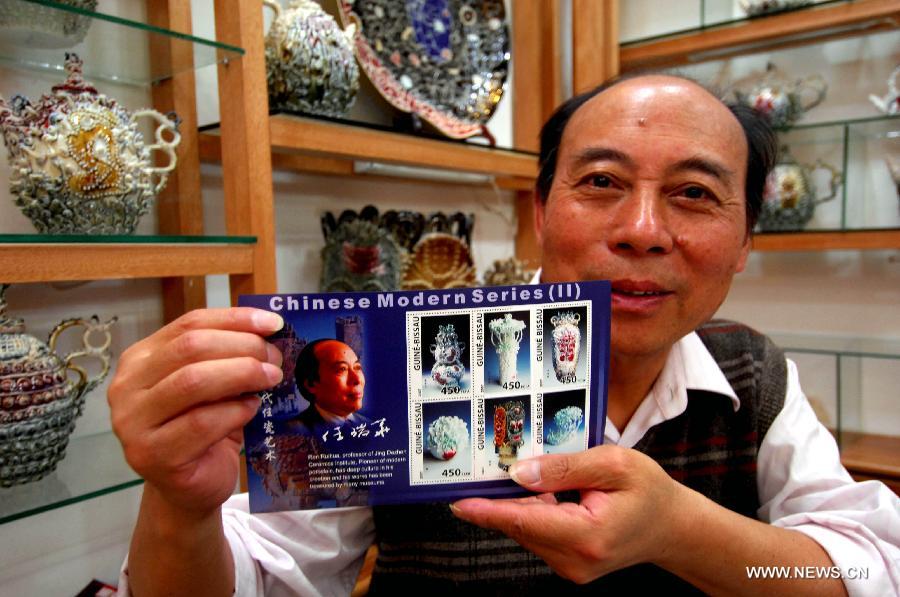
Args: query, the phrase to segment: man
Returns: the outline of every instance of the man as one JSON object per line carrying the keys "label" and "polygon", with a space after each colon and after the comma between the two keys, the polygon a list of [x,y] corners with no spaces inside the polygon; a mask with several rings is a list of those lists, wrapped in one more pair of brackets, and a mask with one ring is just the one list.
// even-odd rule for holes
{"label": "man", "polygon": [[[898,500],[881,484],[854,484],[840,464],[834,442],[816,421],[798,386],[795,369],[764,339],[739,326],[721,326],[696,334],[725,298],[733,275],[744,267],[765,176],[773,161],[774,138],[747,113],[730,109],[700,86],[680,78],[659,75],[630,78],[571,100],[556,113],[543,130],[536,222],[542,249],[542,281],[611,279],[613,315],[606,444],[580,454],[544,456],[519,462],[510,471],[516,481],[540,495],[523,500],[462,500],[448,508],[429,506],[322,511],[253,517],[246,514],[246,497],[233,497],[223,514],[220,508],[235,484],[240,426],[251,417],[258,403],[251,398],[223,398],[268,387],[279,380],[278,357],[259,338],[281,325],[273,316],[240,309],[189,314],[127,351],[109,392],[115,426],[130,464],[146,478],[145,494],[131,549],[130,584],[149,594],[176,586],[202,587],[206,594],[341,594],[349,591],[364,548],[375,537],[381,550],[371,591],[539,593],[654,591],[732,594],[890,594],[900,588]],[[829,578],[749,579],[746,565],[867,567],[869,583]],[[183,436],[190,421],[200,422],[204,440]],[[579,503],[558,501],[552,492],[577,490]]]}
{"label": "man", "polygon": [[307,344],[299,354],[295,368],[295,378],[298,389],[303,397],[310,402],[310,406],[288,424],[288,429],[300,433],[309,433],[318,438],[334,429],[369,422],[356,412],[362,408],[365,383],[365,378],[360,361],[351,347],[341,341],[330,339],[320,339]]}

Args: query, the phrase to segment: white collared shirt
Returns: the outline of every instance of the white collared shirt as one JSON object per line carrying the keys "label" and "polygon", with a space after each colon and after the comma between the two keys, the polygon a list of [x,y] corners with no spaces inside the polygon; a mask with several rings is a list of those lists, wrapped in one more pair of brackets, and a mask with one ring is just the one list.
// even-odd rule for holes
{"label": "white collared shirt", "polygon": [[[801,390],[795,365],[788,359],[788,382],[784,407],[762,441],[758,457],[757,484],[761,506],[758,512],[761,520],[807,534],[822,545],[836,565],[845,570],[867,568],[869,579],[845,580],[850,595],[880,596],[900,593],[900,501],[886,486],[873,480],[855,484],[841,464],[835,440],[818,421]],[[247,493],[231,497],[223,508],[226,533],[235,559],[237,595],[348,595],[352,587],[365,551],[374,539],[374,524],[370,508],[353,508],[249,515]],[[607,420],[604,442],[632,448],[652,426],[680,415],[687,408],[687,389],[705,390],[729,396],[737,409],[741,404],[713,358],[694,332],[677,342],[652,389],[621,433]],[[120,589],[128,583],[123,574]]]}
{"label": "white collared shirt", "polygon": [[[800,387],[795,364],[787,360],[788,379],[784,406],[762,440],[757,461],[757,485],[760,503],[759,518],[774,525],[803,532],[818,542],[841,570],[867,569],[868,579],[845,579],[849,595],[876,596],[900,594],[900,500],[884,484],[874,481],[855,483],[841,464],[835,439],[819,422]],[[330,509],[250,515],[247,493],[231,497],[223,507],[225,530],[234,558],[236,571],[236,596],[349,595],[366,551],[375,538],[371,508]],[[652,426],[680,415],[687,407],[688,389],[709,391],[729,397],[737,410],[741,402],[699,337],[693,332],[675,343],[658,379],[623,430],[617,430],[607,418],[604,442],[632,448]],[[125,574],[120,577],[120,591],[128,586]]]}

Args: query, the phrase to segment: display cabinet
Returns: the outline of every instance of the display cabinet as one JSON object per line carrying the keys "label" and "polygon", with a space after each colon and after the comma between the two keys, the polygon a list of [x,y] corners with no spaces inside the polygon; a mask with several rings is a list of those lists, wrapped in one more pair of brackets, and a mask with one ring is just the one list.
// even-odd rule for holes
{"label": "display cabinet", "polygon": [[[182,139],[177,151],[178,165],[156,202],[157,213],[149,215],[133,235],[47,235],[10,224],[0,231],[0,280],[11,283],[157,278],[163,280],[164,318],[169,321],[187,310],[205,305],[205,275],[228,274],[232,294],[275,292],[274,215],[271,179],[273,159],[279,168],[344,176],[358,176],[358,163],[363,161],[445,172],[445,184],[483,184],[521,192],[520,203],[530,209],[530,190],[537,172],[536,143],[540,124],[557,102],[560,90],[545,81],[558,81],[557,48],[558,24],[553,0],[534,3],[535,10],[513,12],[511,45],[519,63],[543,62],[549,68],[543,73],[524,68],[514,84],[520,99],[515,108],[515,148],[501,149],[405,133],[379,124],[270,112],[268,108],[263,41],[263,4],[255,0],[215,0],[216,41],[192,35],[190,4],[173,0],[146,0],[146,20],[125,18],[100,11],[90,11],[47,0],[10,0],[7,4],[18,10],[37,10],[37,15],[59,14],[87,25],[87,35],[72,48],[84,61],[84,78],[133,109],[127,89],[136,89],[134,97],[145,98],[149,91],[155,110],[178,113]],[[123,461],[114,436],[107,434],[73,440],[58,472],[42,482],[0,491],[4,504],[0,521],[13,520],[141,483]],[[40,81],[39,91],[24,90],[35,97],[61,81],[64,50],[33,50],[28,38],[0,37],[0,68],[6,74],[0,91],[6,98],[19,91],[16,77]],[[225,203],[211,215],[222,218],[224,234],[204,234],[200,160],[221,162]],[[195,92],[196,68],[217,65],[220,122],[199,130]]]}
{"label": "display cabinet", "polygon": [[894,340],[854,338],[788,334],[773,334],[772,338],[797,365],[805,392],[821,421],[836,437],[841,451],[842,461],[850,473],[859,480],[874,478],[884,481],[896,492],[900,494],[900,435],[892,422],[896,408],[896,389],[900,383],[900,341]]}
{"label": "display cabinet", "polygon": [[[651,67],[685,74],[727,93],[773,64],[793,82],[821,76],[827,87],[823,102],[805,111],[793,125],[777,131],[781,145],[806,170],[820,202],[808,222],[791,230],[753,233],[753,250],[771,252],[891,250],[900,248],[900,193],[889,163],[900,155],[900,119],[878,110],[868,95],[882,96],[887,91],[887,80],[900,62],[900,3],[894,0],[818,1],[781,12],[749,16],[741,6],[761,3],[732,0],[687,0],[652,6],[658,17],[646,19],[649,1],[621,3],[620,65],[624,72]],[[896,389],[900,348],[895,340],[869,340],[774,334],[775,339],[798,364],[803,385],[822,420],[838,439],[845,465],[857,478],[880,478],[897,490],[897,457],[900,447],[896,433]],[[828,257],[808,254],[806,258],[815,262]],[[795,265],[803,261],[802,253],[789,261]]]}
{"label": "display cabinet", "polygon": [[[133,234],[41,234],[8,216],[0,233],[0,281],[14,284],[144,278],[162,279],[164,319],[171,320],[187,310],[205,305],[204,276],[223,273],[229,277],[232,294],[276,291],[271,184],[250,184],[250,180],[271,180],[269,151],[268,128],[256,125],[266,117],[265,77],[250,67],[261,54],[261,36],[248,32],[240,19],[250,3],[227,0],[218,3],[218,41],[192,36],[190,3],[150,0],[145,8],[146,20],[124,17],[93,11],[45,0],[7,0],[2,10],[29,14],[35,19],[48,21],[49,35],[71,30],[74,22],[87,33],[64,49],[36,49],[33,28],[5,28],[0,36],[0,92],[6,99],[23,90],[35,100],[64,78],[62,70],[66,50],[77,52],[84,64],[83,78],[118,100],[129,111],[151,103],[160,112],[176,111],[180,122],[181,143],[176,149],[178,165],[155,202],[156,212],[147,215]],[[119,444],[111,432],[72,439],[56,472],[41,481],[0,490],[0,522],[6,522],[129,487],[142,482],[125,463]],[[224,205],[217,209],[224,234],[204,235],[194,76],[196,67],[217,65],[222,111]],[[65,25],[54,29],[57,20]],[[248,50],[240,44],[250,41]]]}
{"label": "display cabinet", "polygon": [[[900,151],[897,117],[880,113],[867,97],[883,94],[898,57],[900,2],[889,0],[863,0],[855,2],[817,2],[791,10],[749,18],[739,6],[744,3],[708,0],[671,3],[670,11],[678,4],[680,17],[664,31],[655,29],[640,31],[631,25],[639,7],[630,3],[623,21],[625,32],[620,54],[623,71],[646,67],[673,69],[725,91],[751,73],[765,71],[767,64],[775,65],[792,77],[822,76],[828,85],[824,103],[807,111],[793,127],[778,132],[781,142],[798,161],[809,166],[827,164],[841,177],[832,200],[817,205],[814,216],[806,225],[775,233],[766,230],[754,236],[755,250],[890,249],[900,247],[900,214],[897,207],[897,190],[888,164]],[[820,168],[812,180],[822,201],[830,194],[827,170]]]}

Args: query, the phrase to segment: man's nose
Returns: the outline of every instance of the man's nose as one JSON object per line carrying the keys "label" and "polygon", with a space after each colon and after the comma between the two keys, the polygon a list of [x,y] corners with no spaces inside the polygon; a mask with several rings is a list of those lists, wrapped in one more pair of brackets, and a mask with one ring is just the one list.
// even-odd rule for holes
{"label": "man's nose", "polygon": [[663,193],[651,186],[637,186],[632,193],[618,204],[612,215],[612,231],[609,237],[609,242],[613,251],[641,254],[668,254],[673,248],[673,236],[670,226],[667,200]]}
{"label": "man's nose", "polygon": [[363,376],[361,370],[351,369],[348,378],[348,385],[358,385],[362,382]]}

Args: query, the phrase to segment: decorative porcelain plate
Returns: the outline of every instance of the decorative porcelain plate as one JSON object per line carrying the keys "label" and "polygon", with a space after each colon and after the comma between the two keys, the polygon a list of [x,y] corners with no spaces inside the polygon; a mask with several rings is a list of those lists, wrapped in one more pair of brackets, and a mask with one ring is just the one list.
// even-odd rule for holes
{"label": "decorative porcelain plate", "polygon": [[345,25],[352,23],[357,25],[355,50],[361,65],[376,88],[395,108],[420,116],[447,136],[460,139],[482,134],[490,138],[485,126],[503,95],[510,57],[508,29],[502,0],[339,0],[340,13]]}

